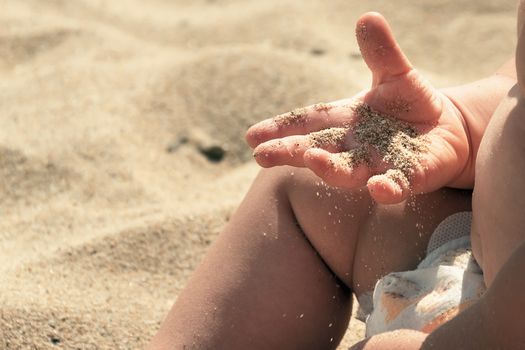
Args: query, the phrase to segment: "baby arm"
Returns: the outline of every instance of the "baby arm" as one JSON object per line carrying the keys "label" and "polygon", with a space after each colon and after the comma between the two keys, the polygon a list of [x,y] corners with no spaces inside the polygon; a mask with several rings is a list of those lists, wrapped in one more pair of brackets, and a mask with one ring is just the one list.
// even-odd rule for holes
{"label": "baby arm", "polygon": [[464,126],[467,132],[469,147],[469,156],[464,169],[458,177],[451,183],[447,186],[461,188],[472,188],[474,183],[474,176],[475,162],[481,140],[490,119],[496,109],[508,92],[516,82],[516,72],[514,60],[512,58],[491,76],[462,86],[444,89],[442,91],[456,107],[460,113],[464,122]]}
{"label": "baby arm", "polygon": [[[472,188],[474,177],[474,163],[480,139],[489,118],[499,102],[514,83],[511,69],[505,68],[499,73],[481,81],[460,87],[441,91],[434,88],[414,69],[399,47],[385,19],[377,13],[367,13],[361,17],[356,26],[356,33],[363,58],[373,73],[372,87],[352,98],[308,107],[260,122],[248,130],[247,141],[254,149],[254,157],[262,167],[289,165],[309,168],[329,185],[345,188],[354,188],[366,185],[376,202],[387,204],[401,202],[411,193],[426,193],[445,186],[464,188]],[[424,135],[426,150],[417,155],[418,161],[402,169],[404,178],[388,176],[388,170],[396,167],[392,159],[372,150],[373,155],[364,162],[354,162],[349,167],[348,160],[358,156],[363,144],[357,131],[363,119],[363,109],[355,108],[359,103],[369,106],[381,116],[387,115],[408,125],[419,135]],[[408,147],[399,149],[399,154],[406,151],[415,144],[411,143]]]}

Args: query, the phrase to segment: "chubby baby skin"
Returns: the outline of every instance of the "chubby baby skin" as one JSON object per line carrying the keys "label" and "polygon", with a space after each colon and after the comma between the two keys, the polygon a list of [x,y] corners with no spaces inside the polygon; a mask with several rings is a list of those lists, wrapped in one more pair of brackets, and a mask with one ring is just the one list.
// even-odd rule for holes
{"label": "chubby baby skin", "polygon": [[[525,168],[525,38],[523,26],[519,24],[516,64],[518,83],[513,86],[495,112],[489,122],[480,145],[476,162],[476,175],[472,202],[473,218],[471,235],[473,254],[483,270],[487,291],[477,303],[423,339],[419,338],[422,346],[407,347],[417,349],[440,349],[450,347],[465,349],[525,349],[525,336],[522,331],[525,324],[523,289],[525,291],[525,219],[523,212],[525,201],[525,184],[522,179]],[[387,349],[383,345],[390,342],[386,340],[378,347],[367,347],[367,344],[361,344],[355,349]],[[520,4],[521,10],[525,1]]]}
{"label": "chubby baby skin", "polygon": [[[519,38],[516,53],[516,65],[518,82],[510,91],[494,114],[485,132],[479,151],[476,167],[476,184],[473,195],[473,227],[472,231],[473,251],[477,260],[483,268],[486,284],[490,285],[501,268],[513,253],[525,240],[525,219],[523,215],[523,209],[525,205],[525,182],[522,181],[525,168],[525,36],[523,30],[523,16],[519,16],[518,26]],[[519,14],[525,12],[525,1],[521,1]]]}
{"label": "chubby baby skin", "polygon": [[[517,248],[521,242],[519,225],[520,191],[517,167],[507,166],[505,160],[519,164],[521,123],[520,101],[523,93],[518,86],[506,97],[516,80],[514,60],[491,76],[471,84],[444,90],[436,90],[414,69],[399,47],[385,19],[377,13],[367,13],[359,19],[356,30],[362,54],[373,75],[372,87],[351,99],[319,104],[263,121],[249,129],[247,139],[259,164],[269,169],[264,169],[193,275],[150,345],[151,349],[211,348],[216,349],[315,349],[334,348],[346,329],[352,302],[351,293],[359,295],[372,289],[377,279],[390,272],[414,269],[424,254],[426,245],[434,228],[448,215],[470,209],[470,192],[444,188],[472,189],[476,180],[474,246],[475,252],[487,273],[488,290],[480,301],[430,334],[404,330],[374,336],[356,345],[353,349],[515,349],[525,342],[522,330],[525,320],[517,311],[525,309],[522,293],[525,288],[525,246]],[[393,164],[373,153],[367,161],[348,166],[340,159],[358,146],[360,113],[355,104],[365,104],[375,111],[392,116],[425,137],[425,149],[420,150],[419,162],[404,170],[405,181],[387,175]],[[503,226],[488,222],[506,217],[509,221]],[[512,188],[506,188],[502,179],[511,179]],[[494,146],[503,158],[495,159]],[[497,107],[504,98],[505,102],[491,119]],[[317,133],[336,128],[326,135]],[[410,210],[410,202],[420,211]],[[314,173],[296,168],[308,167]],[[500,203],[493,209],[488,203]],[[293,167],[272,167],[286,164]],[[518,73],[521,60],[518,53]],[[509,122],[512,130],[504,128]]]}
{"label": "chubby baby skin", "polygon": [[[482,268],[488,290],[479,302],[429,335],[418,332],[402,330],[373,337],[356,345],[353,349],[480,349],[517,348],[525,346],[525,337],[521,330],[525,324],[525,317],[517,311],[525,309],[522,293],[525,287],[525,219],[522,214],[525,203],[525,183],[520,179],[525,169],[525,39],[522,26],[525,0],[520,3],[516,60],[511,61],[489,78],[461,87],[437,91],[425,82],[412,67],[395,42],[386,22],[378,14],[367,14],[358,22],[357,34],[363,57],[373,72],[373,87],[354,98],[410,123],[429,136],[430,147],[427,156],[422,157],[420,166],[415,168],[406,187],[391,181],[382,175],[389,166],[378,159],[354,169],[339,168],[335,160],[342,146],[324,145],[314,149],[308,134],[322,128],[351,124],[355,115],[345,110],[348,100],[308,107],[299,124],[280,125],[273,119],[257,124],[248,131],[247,140],[255,149],[255,159],[264,167],[285,164],[308,167],[326,182],[335,186],[350,188],[367,185],[372,198],[381,203],[396,203],[405,199],[409,192],[424,193],[445,186],[474,189],[472,242],[474,255]],[[411,107],[392,110],[388,109],[399,96]],[[349,132],[344,148],[351,148],[355,137]],[[507,307],[510,299],[515,305]]]}

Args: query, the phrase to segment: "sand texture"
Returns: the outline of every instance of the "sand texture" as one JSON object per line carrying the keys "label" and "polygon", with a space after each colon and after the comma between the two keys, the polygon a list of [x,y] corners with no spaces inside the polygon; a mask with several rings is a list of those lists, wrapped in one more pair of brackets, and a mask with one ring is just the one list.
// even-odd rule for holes
{"label": "sand texture", "polygon": [[[515,0],[427,0],[421,1],[307,0],[151,0],[0,0],[0,349],[141,349],[151,338],[196,264],[232,213],[258,171],[242,136],[246,128],[256,121],[309,104],[347,97],[370,85],[370,76],[361,60],[353,31],[356,18],[367,10],[379,10],[387,16],[412,62],[434,83],[440,86],[468,81],[492,72],[513,53]],[[362,324],[354,320],[341,349],[362,337]]]}

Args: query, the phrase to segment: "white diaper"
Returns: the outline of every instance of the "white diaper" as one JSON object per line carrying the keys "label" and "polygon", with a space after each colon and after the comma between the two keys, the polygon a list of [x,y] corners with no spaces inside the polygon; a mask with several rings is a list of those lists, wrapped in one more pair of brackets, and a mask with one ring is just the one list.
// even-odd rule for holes
{"label": "white diaper", "polygon": [[[449,320],[478,300],[486,289],[484,283],[482,272],[472,256],[470,240],[470,234],[471,212],[461,212],[453,215],[444,220],[435,230],[429,242],[426,258],[419,264],[416,270],[411,271],[390,273],[378,281],[375,287],[372,298],[372,307],[366,320],[366,337],[380,333],[400,329],[412,329],[429,333],[445,322]],[[359,299],[366,306],[366,298]]]}

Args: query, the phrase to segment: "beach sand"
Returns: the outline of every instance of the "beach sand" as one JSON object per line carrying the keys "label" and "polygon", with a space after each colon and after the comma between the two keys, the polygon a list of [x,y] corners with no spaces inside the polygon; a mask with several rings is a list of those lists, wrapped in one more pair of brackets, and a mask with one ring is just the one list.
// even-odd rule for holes
{"label": "beach sand", "polygon": [[[243,139],[244,130],[254,122],[307,104],[348,97],[371,84],[367,68],[361,60],[353,31],[356,18],[365,11],[376,10],[385,14],[414,65],[438,86],[463,83],[490,73],[512,55],[515,38],[515,0],[426,0],[422,1],[272,0],[265,1],[211,0],[119,0],[0,0],[0,349],[39,348],[140,349],[148,342],[175,300],[189,275],[237,206],[258,170]],[[363,323],[353,320],[341,349],[362,338]]]}

